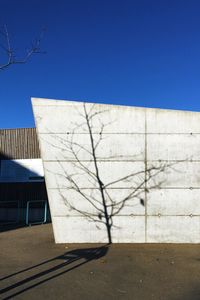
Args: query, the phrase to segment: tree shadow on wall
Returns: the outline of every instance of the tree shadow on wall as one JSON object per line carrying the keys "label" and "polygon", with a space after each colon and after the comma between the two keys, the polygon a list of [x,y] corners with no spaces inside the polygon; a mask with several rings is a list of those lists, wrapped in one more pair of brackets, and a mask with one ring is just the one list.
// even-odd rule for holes
{"label": "tree shadow on wall", "polygon": [[[80,267],[88,263],[93,260],[97,260],[105,256],[108,252],[109,248],[109,244],[100,247],[94,248],[74,249],[76,250],[69,251],[61,255],[45,261],[33,266],[24,269],[4,277],[0,279],[3,282],[11,279],[11,281],[19,275],[24,275],[25,279],[16,282],[3,288],[0,292],[1,298],[3,300],[12,299],[17,296],[29,290],[58,277],[62,275]],[[29,277],[27,271],[30,271],[31,275]],[[57,261],[61,261],[61,263],[55,264]],[[39,267],[40,271],[36,272]],[[13,293],[14,288],[17,290]]]}
{"label": "tree shadow on wall", "polygon": [[[115,121],[110,120],[110,118],[107,114],[109,110],[99,110],[99,106],[83,103],[79,110],[75,106],[74,111],[76,115],[75,122],[71,122],[71,127],[65,132],[61,134],[53,133],[49,131],[47,135],[42,136],[42,142],[47,146],[51,147],[53,157],[46,168],[47,173],[53,183],[52,187],[56,189],[59,197],[66,207],[66,214],[69,215],[73,212],[78,215],[83,216],[88,222],[92,222],[98,230],[106,230],[108,243],[112,243],[113,239],[112,234],[114,229],[119,231],[120,225],[116,220],[118,216],[132,216],[137,215],[137,207],[140,214],[145,214],[145,207],[147,207],[147,194],[152,190],[156,190],[160,189],[167,179],[167,172],[176,172],[175,167],[178,162],[164,160],[150,161],[147,160],[147,149],[146,142],[142,142],[141,146],[136,143],[131,145],[123,144],[124,140],[120,134],[112,134],[112,126]],[[132,142],[136,136],[131,136]],[[144,206],[142,210],[140,206]]]}

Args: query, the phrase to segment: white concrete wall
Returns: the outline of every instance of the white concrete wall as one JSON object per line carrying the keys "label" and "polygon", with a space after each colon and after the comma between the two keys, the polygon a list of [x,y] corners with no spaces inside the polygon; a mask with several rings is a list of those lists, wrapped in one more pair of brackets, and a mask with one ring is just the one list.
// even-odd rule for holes
{"label": "white concrete wall", "polygon": [[[85,107],[88,115],[91,119],[92,138],[95,143],[102,138],[95,150],[99,175],[104,185],[105,196],[110,214],[111,214],[111,202],[120,206],[121,201],[124,200],[124,205],[112,218],[113,224],[111,232],[113,242],[148,243],[200,243],[200,113],[166,110],[141,108],[87,103]],[[107,232],[104,219],[99,212],[102,208],[102,198],[96,178],[96,173],[91,146],[91,135],[88,129],[83,102],[79,102],[38,99],[33,98],[32,102],[43,162],[55,238],[57,243],[86,242],[107,242]],[[126,200],[132,192],[132,198]]]}

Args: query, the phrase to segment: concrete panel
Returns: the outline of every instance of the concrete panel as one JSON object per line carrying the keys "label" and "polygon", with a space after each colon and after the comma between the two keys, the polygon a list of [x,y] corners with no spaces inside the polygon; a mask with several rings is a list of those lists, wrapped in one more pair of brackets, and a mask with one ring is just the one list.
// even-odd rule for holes
{"label": "concrete panel", "polygon": [[113,221],[115,225],[112,230],[112,238],[114,243],[144,243],[145,241],[145,217],[143,216],[126,216],[126,218],[119,216],[115,216],[117,217],[114,217]]}
{"label": "concrete panel", "polygon": [[182,216],[186,215],[190,216],[195,215],[200,215],[200,189],[161,189],[157,190],[152,190],[148,193],[147,209],[148,215],[161,215],[161,216],[165,215]]}
{"label": "concrete panel", "polygon": [[[100,223],[96,224],[87,220],[86,218],[82,217],[73,217],[71,216],[67,218],[65,217],[53,217],[53,226],[55,238],[56,243],[61,243],[65,240],[69,243],[75,243],[78,241],[81,243],[107,243],[107,234],[106,230],[105,225]],[[130,241],[136,243],[142,243],[145,241],[144,226],[144,216],[138,216],[136,217],[126,217],[125,221],[122,217],[116,217],[114,221],[115,221],[116,227],[112,229],[112,238],[114,243],[129,243]],[[126,230],[128,226],[129,230]]]}
{"label": "concrete panel", "polygon": [[[99,189],[84,189],[80,193],[71,189],[53,189],[49,191],[49,201],[51,204],[51,216],[79,216],[84,215],[84,212],[96,215],[103,209],[102,198]],[[120,211],[117,215],[124,216],[136,216],[145,214],[145,208],[141,200],[144,200],[144,194],[143,190],[135,191],[135,192],[131,189],[110,189],[105,193],[106,203],[112,203],[113,201],[118,204],[113,212],[117,211],[120,206],[122,201],[127,198],[126,204]],[[111,206],[109,209],[109,213],[111,213]],[[71,208],[71,206],[77,209],[77,210]],[[79,212],[81,210],[82,214]]]}
{"label": "concrete panel", "polygon": [[[111,233],[113,242],[136,242],[200,243],[200,203],[199,199],[200,183],[200,113],[129,107],[65,101],[33,99],[33,107],[43,162],[56,242],[100,242],[104,243],[109,242],[105,224],[105,207],[106,207],[109,219],[112,220]],[[126,201],[130,193],[133,197],[130,201]],[[101,211],[103,198],[105,203]],[[98,227],[94,220],[98,221]]]}
{"label": "concrete panel", "polygon": [[[182,162],[178,162],[168,163],[167,162],[165,167],[163,167],[164,163],[155,163],[149,162],[148,164],[148,168],[151,169],[152,167],[152,171],[151,173],[152,177],[147,183],[148,188],[154,187],[158,186],[162,188],[191,188],[189,187],[198,188],[200,185],[200,163],[198,162],[192,162],[184,161]],[[154,172],[153,168],[156,167],[157,168]],[[159,164],[160,166],[160,171],[159,168]]]}
{"label": "concrete panel", "polygon": [[[44,162],[45,173],[46,177],[46,181],[48,188],[70,188],[72,185],[71,179],[78,184],[80,188],[99,188],[98,183],[95,177],[95,168],[93,162],[85,162],[80,167],[80,164],[76,162],[71,162],[61,161],[59,162]],[[109,188],[137,188],[144,183],[144,163],[140,162],[111,162],[99,162],[98,167],[99,173],[101,177],[101,181]]]}
{"label": "concrete panel", "polygon": [[[77,158],[83,161],[86,160],[93,160],[92,151],[90,136],[87,134],[45,134],[41,134],[41,147],[43,155],[45,158],[45,160],[77,160]],[[145,142],[144,135],[132,134],[106,134],[102,137],[98,134],[94,134],[93,138],[95,146],[97,145],[96,150],[96,154],[97,160],[111,160],[115,161],[132,160],[144,160],[144,144]],[[126,152],[124,152],[124,148],[126,148]]]}
{"label": "concrete panel", "polygon": [[152,217],[148,215],[147,222],[147,242],[150,243],[200,243],[200,217],[198,216],[194,217],[180,216]]}
{"label": "concrete panel", "polygon": [[105,228],[105,225],[100,223],[98,224],[93,223],[95,222],[90,222],[84,217],[77,217],[79,216],[73,217],[71,216],[67,218],[66,217],[62,217],[58,216],[60,217],[54,217],[52,218],[53,228],[55,240],[56,243],[63,243],[63,241],[67,241],[67,243],[77,243],[77,241],[80,243],[107,243],[107,233]]}
{"label": "concrete panel", "polygon": [[[83,103],[77,102],[64,101],[32,99],[34,113],[37,124],[37,127],[40,133],[65,133],[70,132],[83,133],[88,132],[88,128],[86,122]],[[86,103],[87,112],[96,113],[96,117],[93,119],[92,124],[93,133],[99,133],[103,123],[104,126],[104,133],[145,133],[145,109],[137,108],[133,110],[131,108],[124,106],[119,106],[100,104]],[[120,113],[123,109],[123,115]]]}
{"label": "concrete panel", "polygon": [[152,109],[146,109],[147,123],[147,133],[181,133],[179,134],[185,133],[183,134],[189,133],[187,134],[194,133],[200,133],[200,127],[199,129],[200,119],[200,115],[198,112],[178,111],[172,110]]}
{"label": "concrete panel", "polygon": [[163,134],[158,134],[152,135],[148,134],[147,137],[148,152],[147,155],[148,160],[186,160],[184,161],[193,160],[200,160],[200,134]]}

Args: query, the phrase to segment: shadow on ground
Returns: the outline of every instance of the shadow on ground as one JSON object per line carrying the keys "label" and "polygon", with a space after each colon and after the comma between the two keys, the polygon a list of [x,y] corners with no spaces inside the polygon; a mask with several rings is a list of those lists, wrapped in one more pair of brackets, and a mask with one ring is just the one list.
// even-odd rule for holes
{"label": "shadow on ground", "polygon": [[[107,254],[109,248],[109,244],[103,246],[95,248],[76,249],[65,253],[64,254],[42,262],[33,266],[11,274],[4,277],[0,279],[1,282],[31,270],[32,272],[36,271],[35,274],[22,280],[8,286],[0,290],[0,295],[5,298],[0,298],[3,300],[9,299],[13,299],[13,297],[17,296],[29,290],[38,286],[39,285],[78,268],[83,265],[93,260],[97,260],[97,259],[101,258]],[[61,263],[55,265],[55,266],[48,268],[48,265],[58,261],[61,261]],[[37,269],[42,266],[48,269],[45,270],[37,273]],[[20,291],[13,293],[11,291],[16,288],[20,288],[21,287]],[[12,293],[5,297],[4,296],[7,292],[11,292]],[[23,286],[28,283],[31,284],[27,287]],[[37,283],[34,282],[37,281]]]}
{"label": "shadow on ground", "polygon": [[27,227],[0,233],[0,284],[1,290],[0,299],[29,300],[63,300],[67,299],[72,300],[113,300],[117,299],[132,300],[200,300],[199,288],[200,270],[200,244],[114,244],[110,245],[94,244],[55,244],[51,224],[46,225]]}
{"label": "shadow on ground", "polygon": [[37,222],[39,223],[34,224],[34,223],[31,225],[27,225],[23,222],[19,223],[7,223],[9,224],[4,223],[0,223],[0,233],[7,232],[5,231],[10,231],[22,228],[26,228],[32,226],[38,226],[46,224],[50,224],[51,222],[51,220],[46,221],[44,224]]}

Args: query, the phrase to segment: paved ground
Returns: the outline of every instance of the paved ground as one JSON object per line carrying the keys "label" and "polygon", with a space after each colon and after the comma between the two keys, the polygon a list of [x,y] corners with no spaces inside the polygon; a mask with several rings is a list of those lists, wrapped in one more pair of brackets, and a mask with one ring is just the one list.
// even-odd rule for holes
{"label": "paved ground", "polygon": [[22,228],[1,233],[0,236],[0,264],[1,290],[0,299],[26,299],[24,300],[41,299],[67,299],[72,300],[77,299],[86,300],[117,299],[146,300],[156,299],[169,300],[200,300],[200,245],[161,245],[157,244],[113,245],[109,248],[101,245],[55,245],[53,240],[51,224],[26,228]]}

